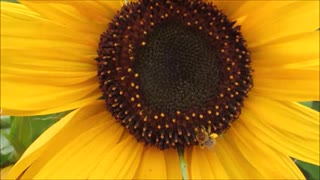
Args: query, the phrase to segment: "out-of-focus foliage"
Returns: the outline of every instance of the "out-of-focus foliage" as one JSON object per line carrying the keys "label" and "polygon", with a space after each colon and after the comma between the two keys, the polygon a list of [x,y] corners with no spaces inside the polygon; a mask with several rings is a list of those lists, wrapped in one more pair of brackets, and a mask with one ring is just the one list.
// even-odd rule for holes
{"label": "out-of-focus foliage", "polygon": [[49,115],[41,116],[23,117],[5,116],[1,116],[0,123],[1,146],[0,161],[0,166],[3,167],[9,164],[16,162],[23,153],[38,136],[48,128],[60,119],[65,116],[68,112],[64,112],[62,113],[58,113]]}

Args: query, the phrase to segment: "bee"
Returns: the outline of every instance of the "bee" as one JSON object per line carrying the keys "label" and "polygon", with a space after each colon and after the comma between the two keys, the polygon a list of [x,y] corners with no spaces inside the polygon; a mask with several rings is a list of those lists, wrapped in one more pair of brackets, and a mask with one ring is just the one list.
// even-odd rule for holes
{"label": "bee", "polygon": [[200,126],[202,127],[200,129],[196,129],[196,138],[201,148],[206,148],[212,150],[213,150],[216,143],[216,140],[215,140],[218,136],[219,135],[215,133],[211,133],[211,127],[209,126],[207,130],[204,126]]}

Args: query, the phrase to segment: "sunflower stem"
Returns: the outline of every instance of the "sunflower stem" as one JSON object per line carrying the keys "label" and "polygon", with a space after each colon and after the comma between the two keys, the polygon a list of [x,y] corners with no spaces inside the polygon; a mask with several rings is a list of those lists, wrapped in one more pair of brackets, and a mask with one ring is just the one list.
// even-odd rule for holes
{"label": "sunflower stem", "polygon": [[178,146],[177,149],[179,157],[180,165],[180,169],[182,174],[182,178],[183,180],[187,180],[188,178],[187,166],[186,162],[184,158],[184,147]]}

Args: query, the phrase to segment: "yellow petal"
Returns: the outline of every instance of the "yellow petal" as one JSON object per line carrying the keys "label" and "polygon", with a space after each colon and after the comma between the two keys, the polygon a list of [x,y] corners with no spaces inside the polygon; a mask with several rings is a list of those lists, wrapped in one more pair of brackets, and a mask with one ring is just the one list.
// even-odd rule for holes
{"label": "yellow petal", "polygon": [[202,150],[198,147],[194,147],[192,150],[192,155],[191,162],[189,166],[191,169],[191,179],[214,179],[214,177],[211,169],[210,164],[208,160]]}
{"label": "yellow petal", "polygon": [[286,155],[308,162],[315,164],[319,164],[319,112],[314,111],[295,103],[273,101],[273,100],[258,97],[251,95],[245,103],[241,116],[241,120],[250,132],[259,139],[275,149]]}
{"label": "yellow petal", "polygon": [[[26,6],[31,10],[39,14],[43,18],[47,20],[53,24],[55,24],[64,28],[68,28],[72,30],[76,30],[82,32],[92,33],[97,34],[101,34],[107,27],[107,23],[103,24],[95,22],[90,16],[88,17],[75,7],[69,4],[67,4],[63,1],[34,1],[22,0],[21,3]],[[89,13],[96,14],[96,12],[99,12],[97,8],[97,11],[92,11],[85,13],[87,14]],[[88,9],[91,5],[96,3],[91,3],[87,1]],[[106,18],[104,22],[109,22]],[[75,5],[78,1],[74,1]]]}
{"label": "yellow petal", "polygon": [[[252,13],[242,24],[242,31],[245,38],[248,42],[249,47],[259,46],[268,42],[284,37],[307,32],[311,32],[316,31],[319,27],[319,1],[286,1],[290,2],[284,6],[278,8],[270,9],[263,7],[267,12],[265,13],[262,11],[256,13]],[[276,1],[272,4],[276,5],[282,2]]]}
{"label": "yellow petal", "polygon": [[[91,35],[86,36],[54,24],[54,22],[43,19],[42,17],[21,4],[1,2],[1,77],[2,107],[4,114],[11,113],[18,115],[29,115],[47,112],[51,113],[55,110],[63,111],[76,108],[93,101],[99,97],[98,84],[95,76],[96,67],[94,59],[96,48],[92,44]],[[99,34],[96,34],[96,39],[94,44],[97,45]],[[72,41],[75,39],[86,39],[79,41]],[[25,28],[21,29],[22,25]]]}
{"label": "yellow petal", "polygon": [[259,68],[268,67],[272,68],[277,67],[283,67],[288,64],[292,63],[296,63],[296,66],[298,66],[300,62],[302,64],[307,60],[313,59],[319,63],[319,31],[310,32],[288,37],[266,45],[250,49],[252,61],[252,65],[254,69]]}
{"label": "yellow petal", "polygon": [[[26,151],[21,158],[15,165],[9,173],[8,176],[9,179],[15,179],[21,175],[30,165],[41,158],[45,158],[50,159],[57,152],[66,144],[72,139],[76,138],[80,134],[94,127],[98,124],[104,123],[108,123],[108,116],[110,119],[110,114],[105,111],[104,101],[97,101],[93,103],[77,110],[72,112],[52,126],[39,137]],[[102,116],[106,117],[103,119],[99,119],[92,117],[95,115]],[[41,171],[40,167],[37,171]]]}
{"label": "yellow petal", "polygon": [[155,147],[145,147],[143,153],[141,161],[139,165],[139,167],[133,179],[167,179],[166,164],[164,155],[163,151],[162,151]]}
{"label": "yellow petal", "polygon": [[99,90],[96,91],[84,98],[78,101],[71,103],[66,104],[56,107],[48,109],[43,110],[33,111],[15,109],[15,106],[13,109],[9,109],[2,107],[2,114],[6,115],[19,116],[24,116],[41,115],[54,114],[52,113],[62,112],[68,110],[76,109],[77,108],[82,107],[93,102],[97,100],[100,96]]}
{"label": "yellow petal", "polygon": [[9,165],[11,166],[7,166],[0,169],[0,180],[8,179],[6,177],[6,174],[10,171],[13,166],[14,165]]}
{"label": "yellow petal", "polygon": [[132,179],[134,176],[138,168],[142,155],[144,144],[137,142],[134,136],[130,136],[118,144],[104,153],[98,163],[96,167],[90,174],[89,179]]}
{"label": "yellow petal", "polygon": [[215,149],[209,149],[197,147],[194,147],[192,151],[192,157],[191,162],[189,166],[191,169],[191,179],[229,179],[227,173],[217,156]]}
{"label": "yellow petal", "polygon": [[182,177],[179,165],[180,164],[178,154],[176,150],[174,149],[167,149],[169,150],[165,150],[164,152],[166,164],[167,174],[167,179],[182,179]]}
{"label": "yellow petal", "polygon": [[82,15],[83,16],[97,23],[98,24],[107,24],[114,16],[120,9],[124,2],[124,0],[107,0],[109,1],[101,0],[92,1],[90,0],[77,0],[73,1],[64,1],[62,2],[70,5],[76,8]]}
{"label": "yellow petal", "polygon": [[239,150],[239,149],[235,148],[228,140],[224,138],[225,134],[221,137],[217,138],[217,141],[215,149],[217,156],[223,167],[228,174],[227,174],[230,179],[262,179],[263,175],[255,168],[255,166],[248,162],[248,160],[243,156]]}
{"label": "yellow petal", "polygon": [[[50,149],[48,154],[44,155],[50,157],[50,159],[44,158],[40,158],[34,163],[29,167],[28,171],[24,173],[23,177],[27,179],[33,177],[37,179],[84,179],[88,178],[91,172],[99,162],[102,155],[111,148],[116,145],[122,135],[123,129],[110,115],[106,117],[106,113],[101,113],[101,115],[93,117],[96,119],[102,119],[106,121],[103,123],[96,123],[95,127],[91,128],[84,132],[79,134],[76,138],[63,143],[63,147],[60,148],[60,150],[55,150],[52,156]],[[57,143],[55,146],[59,146]],[[35,175],[32,173],[36,173]]]}
{"label": "yellow petal", "polygon": [[[43,110],[53,108],[80,101],[86,97],[93,92],[100,93],[95,91],[98,87],[98,83],[94,80],[87,81],[86,83],[80,83],[63,87],[57,87],[46,85],[21,81],[22,79],[5,76],[1,78],[2,84],[1,88],[2,96],[2,106],[4,109],[27,110],[25,111]],[[92,99],[98,98],[96,94],[92,95]]]}
{"label": "yellow petal", "polygon": [[257,68],[253,74],[254,80],[254,87],[251,92],[256,95],[272,98],[278,100],[298,101],[319,100],[319,69],[297,69],[275,68]]}
{"label": "yellow petal", "polygon": [[252,164],[258,172],[260,172],[264,179],[304,179],[303,175],[299,169],[290,157],[275,150],[277,148],[272,148],[251,134],[251,130],[246,129],[243,123],[241,118],[237,122],[233,123],[233,126],[229,129],[227,134],[223,136],[230,144],[233,148],[238,150],[241,154],[243,156],[247,159],[248,163]]}
{"label": "yellow petal", "polygon": [[[243,22],[252,20],[252,18],[261,17],[262,15],[267,14],[275,10],[288,4],[292,3],[292,1],[251,1],[243,0],[245,1],[231,0],[226,1],[216,0],[208,0],[206,1],[211,2],[215,5],[220,9],[227,15],[228,19],[232,21],[236,20],[237,22],[236,24],[242,26]],[[241,20],[241,22],[238,21]]]}

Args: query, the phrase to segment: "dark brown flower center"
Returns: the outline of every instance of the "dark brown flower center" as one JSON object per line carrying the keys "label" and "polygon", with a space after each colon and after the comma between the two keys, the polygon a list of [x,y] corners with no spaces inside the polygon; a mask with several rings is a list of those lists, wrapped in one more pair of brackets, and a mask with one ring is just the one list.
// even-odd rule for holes
{"label": "dark brown flower center", "polygon": [[98,75],[102,92],[106,101],[107,108],[119,122],[133,134],[137,139],[151,145],[155,145],[161,149],[182,147],[196,145],[200,143],[197,137],[199,130],[211,133],[221,134],[229,127],[231,122],[237,119],[240,114],[243,101],[252,86],[252,80],[249,54],[240,32],[240,27],[229,21],[223,13],[214,6],[200,1],[187,0],[183,1],[177,0],[168,1],[162,0],[155,1],[149,0],[143,0],[136,3],[131,3],[123,7],[110,23],[107,31],[102,34],[98,52]]}

